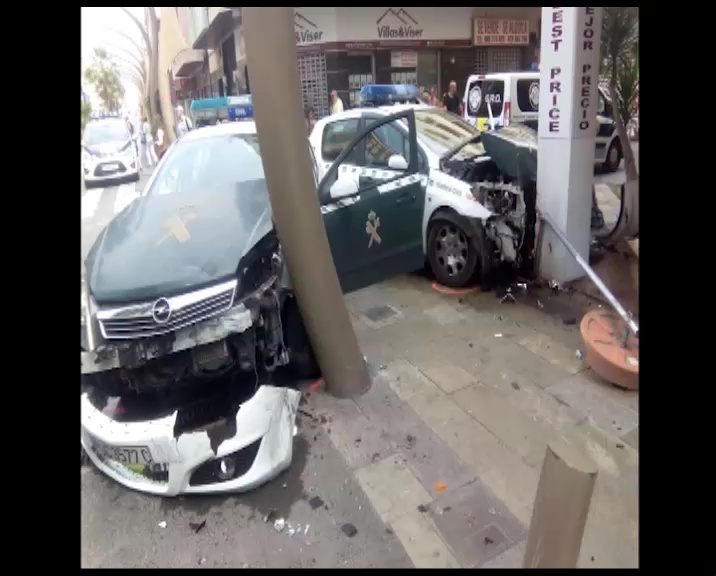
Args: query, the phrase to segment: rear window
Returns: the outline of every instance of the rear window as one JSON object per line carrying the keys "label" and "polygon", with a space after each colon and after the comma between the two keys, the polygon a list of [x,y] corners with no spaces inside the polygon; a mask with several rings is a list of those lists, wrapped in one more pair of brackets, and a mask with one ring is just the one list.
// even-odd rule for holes
{"label": "rear window", "polygon": [[323,160],[331,162],[335,161],[348,143],[358,134],[359,118],[352,118],[329,123],[325,126],[322,140],[321,153]]}
{"label": "rear window", "polygon": [[533,79],[519,79],[516,83],[517,103],[519,110],[526,113],[538,111],[539,101],[539,80]]}
{"label": "rear window", "polygon": [[502,112],[502,105],[504,98],[504,82],[501,80],[477,80],[470,83],[468,89],[468,94],[467,111],[469,116],[476,117],[489,117],[487,106],[489,101],[493,118],[500,116]]}

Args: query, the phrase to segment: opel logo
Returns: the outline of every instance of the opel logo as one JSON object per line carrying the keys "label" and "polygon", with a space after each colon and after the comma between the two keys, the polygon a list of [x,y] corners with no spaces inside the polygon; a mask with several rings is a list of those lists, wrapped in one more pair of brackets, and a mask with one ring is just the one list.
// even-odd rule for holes
{"label": "opel logo", "polygon": [[170,319],[172,311],[169,302],[164,298],[159,298],[154,304],[152,310],[152,314],[154,321],[158,324],[165,324]]}

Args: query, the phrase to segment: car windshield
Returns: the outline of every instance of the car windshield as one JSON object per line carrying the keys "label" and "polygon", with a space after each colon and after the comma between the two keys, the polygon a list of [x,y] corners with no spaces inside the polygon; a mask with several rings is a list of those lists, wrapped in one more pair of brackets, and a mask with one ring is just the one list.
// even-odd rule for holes
{"label": "car windshield", "polygon": [[258,137],[254,134],[220,135],[180,141],[171,149],[147,192],[147,197],[170,194],[180,194],[199,198],[209,192],[233,192],[240,191],[243,184],[250,185],[258,184],[265,192],[264,173],[259,151]]}
{"label": "car windshield", "polygon": [[[432,108],[427,110],[419,110],[415,112],[416,126],[418,134],[424,145],[437,155],[441,156],[461,143],[480,134],[479,130],[456,115],[441,109]],[[454,156],[458,159],[484,154],[484,149],[480,143],[473,143],[465,146]]]}
{"label": "car windshield", "polygon": [[124,122],[119,121],[109,122],[89,123],[85,130],[85,144],[89,146],[95,146],[108,143],[122,142],[127,140],[129,137],[128,129]]}

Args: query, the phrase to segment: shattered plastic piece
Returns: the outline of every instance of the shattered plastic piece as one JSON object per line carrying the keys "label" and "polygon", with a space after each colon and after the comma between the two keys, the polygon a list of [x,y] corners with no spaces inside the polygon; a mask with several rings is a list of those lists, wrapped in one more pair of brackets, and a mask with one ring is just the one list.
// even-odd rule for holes
{"label": "shattered plastic piece", "polygon": [[447,484],[443,482],[436,481],[432,483],[434,487],[437,492],[442,492],[446,490],[447,488]]}
{"label": "shattered plastic piece", "polygon": [[308,531],[310,527],[310,524],[307,524],[305,527],[304,531],[304,535],[307,535]]}
{"label": "shattered plastic piece", "polygon": [[575,354],[578,359],[582,359],[583,355],[582,351],[577,349]]}
{"label": "shattered plastic piece", "polygon": [[419,506],[418,504],[417,510],[422,513],[424,513],[428,512],[429,508],[429,505],[421,504]]}
{"label": "shattered plastic piece", "polygon": [[205,519],[198,523],[192,522],[189,523],[190,528],[196,533],[197,533],[203,529],[206,525],[206,521]]}
{"label": "shattered plastic piece", "polygon": [[548,284],[550,289],[555,290],[561,290],[561,284],[555,280],[550,280]]}
{"label": "shattered plastic piece", "polygon": [[490,507],[489,512],[491,515],[496,515],[496,511],[495,508],[491,508]]}
{"label": "shattered plastic piece", "polygon": [[296,425],[294,425],[293,431],[293,435],[294,437],[297,436],[298,432],[298,429]]}
{"label": "shattered plastic piece", "polygon": [[277,511],[276,509],[272,509],[265,515],[264,519],[264,523],[272,522],[275,518]]}
{"label": "shattered plastic piece", "polygon": [[495,333],[494,336],[496,338],[502,338],[503,336],[503,334],[501,333]]}
{"label": "shattered plastic piece", "polygon": [[346,523],[341,526],[341,530],[347,537],[351,538],[356,535],[358,531],[354,525],[350,523]]}
{"label": "shattered plastic piece", "polygon": [[293,536],[296,532],[296,530],[292,527],[290,527],[288,531],[289,536]]}
{"label": "shattered plastic piece", "polygon": [[202,565],[206,563],[207,562],[207,558],[203,557],[202,557],[199,562],[200,565]]}
{"label": "shattered plastic piece", "polygon": [[284,518],[279,518],[275,520],[273,525],[274,529],[278,532],[282,532],[286,526],[286,522]]}
{"label": "shattered plastic piece", "polygon": [[167,522],[166,521],[162,521],[158,523],[158,526],[163,529],[166,528],[167,524]]}
{"label": "shattered plastic piece", "polygon": [[544,306],[542,302],[538,299],[536,302],[539,309],[544,309]]}
{"label": "shattered plastic piece", "polygon": [[282,486],[282,488],[285,488],[283,489],[287,488],[287,483],[284,483]]}

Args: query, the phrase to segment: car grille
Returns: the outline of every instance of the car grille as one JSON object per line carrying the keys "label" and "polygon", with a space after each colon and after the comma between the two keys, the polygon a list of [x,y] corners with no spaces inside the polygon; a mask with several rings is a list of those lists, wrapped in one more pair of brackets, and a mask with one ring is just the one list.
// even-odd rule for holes
{"label": "car grille", "polygon": [[[233,305],[236,291],[237,281],[233,280],[218,285],[186,294],[150,302],[109,309],[103,309],[97,312],[97,317],[103,337],[110,340],[119,339],[132,339],[155,336],[168,333],[193,324],[224,312]],[[170,313],[161,315],[155,314],[157,306],[168,306]]]}
{"label": "car grille", "polygon": [[[112,161],[98,164],[95,168],[94,173],[95,177],[103,176],[111,174],[122,174],[128,171],[125,165],[122,161]],[[117,164],[118,168],[111,170],[105,170],[105,166],[109,164]]]}

